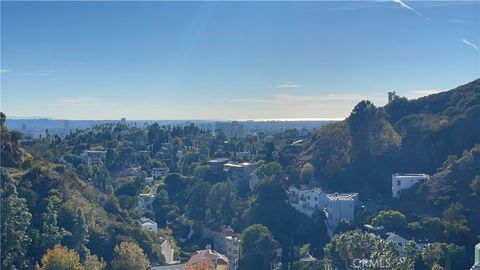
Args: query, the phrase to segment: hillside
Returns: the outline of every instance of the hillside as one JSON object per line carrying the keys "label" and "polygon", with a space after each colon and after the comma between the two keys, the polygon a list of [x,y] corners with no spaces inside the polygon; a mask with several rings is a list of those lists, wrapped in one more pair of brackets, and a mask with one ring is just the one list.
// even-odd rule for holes
{"label": "hillside", "polygon": [[9,131],[3,125],[2,120],[2,161],[1,180],[2,202],[2,269],[32,269],[48,248],[52,248],[56,244],[61,243],[77,251],[85,262],[86,266],[90,263],[102,265],[104,260],[111,261],[114,256],[113,252],[116,245],[127,239],[134,241],[141,247],[152,262],[158,262],[163,260],[163,256],[159,253],[160,239],[153,237],[133,223],[133,219],[118,206],[118,202],[94,188],[78,177],[76,173],[63,164],[55,164],[32,156],[21,147],[18,141],[22,136],[18,133]]}
{"label": "hillside", "polygon": [[[321,129],[312,140],[308,151],[312,152],[318,179],[327,187],[359,192],[364,200],[371,198],[387,209],[399,211],[406,219],[408,224],[399,230],[400,233],[430,242],[453,243],[465,249],[462,256],[473,254],[473,247],[480,239],[480,150],[480,79],[451,90],[414,100],[408,100],[389,92],[389,103],[383,107],[376,107],[366,100],[358,104],[347,119]],[[402,194],[401,199],[391,199],[391,174],[396,172],[417,173],[427,173],[432,175],[431,180],[423,184],[419,184]],[[467,269],[471,264],[466,258],[455,261],[457,269]]]}
{"label": "hillside", "polygon": [[346,120],[333,124],[321,129],[312,140],[309,149],[313,154],[318,176],[327,186],[340,186],[346,190],[363,190],[367,195],[377,197],[388,193],[390,186],[390,175],[394,172],[422,172],[433,174],[450,155],[461,155],[463,151],[471,149],[476,143],[480,143],[480,126],[478,122],[480,118],[480,79],[448,91],[413,100],[409,100],[398,96],[394,93],[389,93],[389,103],[383,107],[377,107],[368,101],[364,101],[358,104]]}

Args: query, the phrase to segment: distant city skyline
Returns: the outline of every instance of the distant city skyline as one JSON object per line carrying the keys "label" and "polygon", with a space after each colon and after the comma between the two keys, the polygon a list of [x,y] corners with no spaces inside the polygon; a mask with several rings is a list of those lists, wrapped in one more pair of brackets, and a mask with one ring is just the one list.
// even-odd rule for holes
{"label": "distant city skyline", "polygon": [[1,2],[1,110],[9,116],[31,117],[36,116],[77,120],[115,120],[125,116],[129,120],[147,120],[178,119],[193,120],[344,119],[359,101],[367,98],[380,106],[387,102],[387,92],[394,91],[403,96],[414,98],[451,89],[480,77],[480,1],[394,1],[270,2]]}

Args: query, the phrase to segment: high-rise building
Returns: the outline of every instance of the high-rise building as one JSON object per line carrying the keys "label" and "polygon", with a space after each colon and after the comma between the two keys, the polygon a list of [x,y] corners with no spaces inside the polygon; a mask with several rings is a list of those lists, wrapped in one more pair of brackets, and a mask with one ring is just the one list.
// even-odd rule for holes
{"label": "high-rise building", "polygon": [[70,130],[70,121],[68,120],[64,120],[64,131],[67,132]]}
{"label": "high-rise building", "polygon": [[215,134],[217,135],[221,133],[223,133],[226,137],[228,139],[236,137],[237,138],[243,138],[245,135],[244,128],[243,124],[240,123],[236,121],[231,121],[233,122],[216,122],[215,125]]}

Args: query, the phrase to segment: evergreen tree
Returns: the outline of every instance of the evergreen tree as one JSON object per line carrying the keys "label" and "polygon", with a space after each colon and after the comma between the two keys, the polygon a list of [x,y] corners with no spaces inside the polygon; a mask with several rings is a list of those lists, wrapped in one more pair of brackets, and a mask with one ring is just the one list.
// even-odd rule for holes
{"label": "evergreen tree", "polygon": [[89,233],[88,228],[84,214],[82,209],[78,207],[76,214],[72,231],[72,246],[79,254],[82,261],[85,260],[87,255],[89,255],[89,250],[86,246],[89,240]]}
{"label": "evergreen tree", "polygon": [[64,229],[59,227],[57,224],[58,211],[57,207],[53,204],[52,199],[50,196],[47,200],[47,205],[45,213],[42,216],[43,222],[42,226],[42,230],[43,230],[41,239],[42,243],[41,242],[43,249],[48,249],[60,243],[62,239],[67,233]]}
{"label": "evergreen tree", "polygon": [[14,269],[27,269],[29,261],[27,257],[27,247],[30,243],[31,239],[27,232],[31,221],[31,214],[28,209],[25,199],[18,196],[17,188],[12,179],[2,171],[1,180],[2,178],[1,209],[1,269],[7,270]]}

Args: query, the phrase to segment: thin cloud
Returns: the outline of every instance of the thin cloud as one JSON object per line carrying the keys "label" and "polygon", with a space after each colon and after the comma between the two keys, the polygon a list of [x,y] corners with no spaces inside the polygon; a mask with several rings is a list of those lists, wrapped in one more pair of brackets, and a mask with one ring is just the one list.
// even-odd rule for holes
{"label": "thin cloud", "polygon": [[479,47],[475,44],[469,41],[468,39],[464,38],[463,37],[462,42],[468,46],[472,47],[475,50],[479,53],[480,53],[480,51]]}
{"label": "thin cloud", "polygon": [[69,98],[62,98],[58,100],[59,105],[68,106],[87,107],[91,107],[100,106],[102,101],[101,99],[93,97],[73,97]]}
{"label": "thin cloud", "polygon": [[[22,72],[16,71],[11,73],[12,76],[18,76],[35,77],[48,76],[52,75],[57,71],[53,69],[47,69],[49,70],[31,71]],[[13,70],[7,69],[7,71],[11,71]],[[5,73],[3,71],[3,69],[1,73]]]}
{"label": "thin cloud", "polygon": [[6,73],[12,71],[11,69],[7,69],[1,68],[0,70],[0,74]]}
{"label": "thin cloud", "polygon": [[263,99],[249,98],[231,99],[227,102],[236,103],[257,103],[270,104],[283,105],[297,103],[325,102],[336,101],[359,101],[367,98],[365,96],[357,95],[341,95],[333,94],[313,96],[305,95],[276,94],[268,98]]}
{"label": "thin cloud", "polygon": [[411,91],[407,97],[413,99],[414,99],[430,95],[435,94],[441,92],[441,90],[433,89],[427,89],[425,90],[419,90]]}
{"label": "thin cloud", "polygon": [[392,0],[393,2],[397,4],[403,8],[404,8],[416,14],[421,17],[425,18],[427,21],[431,21],[431,19],[430,18],[423,15],[422,13],[408,5],[406,3],[401,0]]}
{"label": "thin cloud", "polygon": [[450,19],[447,21],[452,23],[459,24],[466,24],[467,22],[466,20],[460,19]]}
{"label": "thin cloud", "polygon": [[401,0],[391,0],[395,3],[396,3],[402,7],[411,11],[417,14],[418,15],[423,17],[423,14],[408,5]]}
{"label": "thin cloud", "polygon": [[276,88],[302,88],[303,86],[303,85],[296,83],[292,81],[286,81],[288,82],[283,82],[276,85]]}

